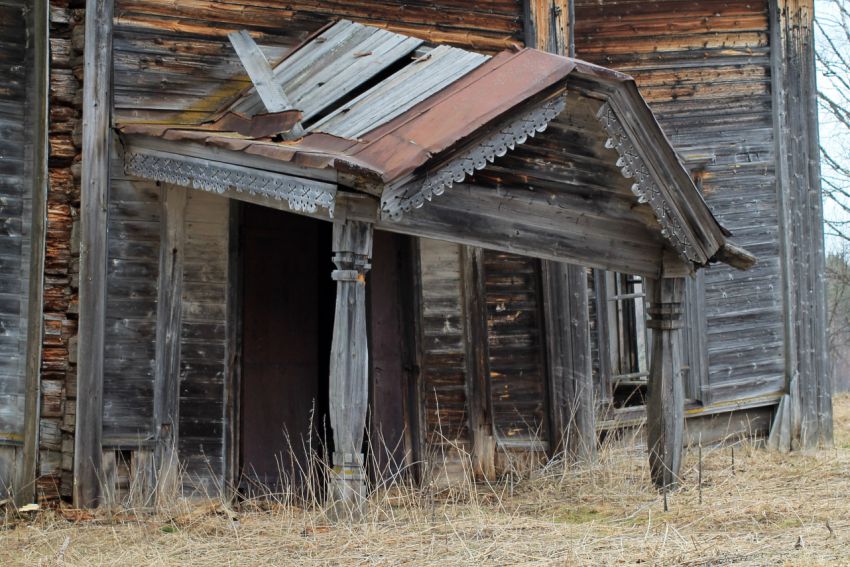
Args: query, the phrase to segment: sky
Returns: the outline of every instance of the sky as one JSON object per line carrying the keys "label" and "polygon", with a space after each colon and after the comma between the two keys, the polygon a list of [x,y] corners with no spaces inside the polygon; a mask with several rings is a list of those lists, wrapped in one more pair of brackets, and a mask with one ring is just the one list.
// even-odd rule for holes
{"label": "sky", "polygon": [[[820,144],[844,164],[850,165],[850,130],[843,126],[822,106],[819,111]],[[837,45],[850,57],[850,44],[847,40],[846,33],[840,26],[840,13],[835,0],[815,0],[815,15],[824,30]],[[824,195],[824,216],[826,220],[850,222],[850,215],[831,199]],[[839,88],[837,79],[827,74],[819,64],[817,80],[818,89],[828,94],[835,95]],[[822,161],[822,177],[836,180],[850,191],[850,179],[840,179],[834,170]],[[830,235],[831,230],[826,227],[826,251],[836,251],[844,245],[844,240],[836,236]],[[821,49],[827,42],[820,31],[816,29],[816,49]],[[846,8],[850,9],[850,0],[836,0],[843,3]],[[850,82],[850,69],[845,69],[846,73],[844,79]],[[850,236],[850,224],[843,231]],[[846,204],[850,208],[850,200],[845,199]]]}

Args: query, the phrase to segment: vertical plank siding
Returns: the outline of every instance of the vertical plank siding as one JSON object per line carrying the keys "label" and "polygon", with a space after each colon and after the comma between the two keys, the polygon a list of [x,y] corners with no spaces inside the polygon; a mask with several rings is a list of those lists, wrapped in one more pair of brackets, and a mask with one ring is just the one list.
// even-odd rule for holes
{"label": "vertical plank siding", "polygon": [[784,214],[780,218],[780,229],[785,238],[783,291],[786,302],[787,347],[786,352],[788,390],[799,415],[792,418],[792,440],[805,448],[832,442],[832,387],[827,365],[824,237],[820,179],[818,128],[814,55],[814,2],[810,0],[769,0],[771,26],[774,118],[779,166],[778,192]]}
{"label": "vertical plank siding", "polygon": [[705,274],[705,313],[707,324],[708,386],[701,401],[708,403],[761,396],[778,396],[784,388],[784,335],[780,264],[774,141],[772,127],[767,2],[720,1],[592,2],[583,0],[576,3],[576,56],[632,74],[673,144],[702,185],[704,195],[721,222],[733,232],[736,241],[759,257],[759,265],[744,273],[725,266],[712,266]]}
{"label": "vertical plank siding", "polygon": [[5,77],[0,90],[0,197],[0,498],[6,498],[19,463],[20,446],[23,441],[27,344],[27,322],[30,243],[32,169],[29,162],[33,145],[28,134],[28,100],[33,53],[30,47],[32,28],[26,14],[26,2],[0,2],[0,76]]}
{"label": "vertical plank siding", "polygon": [[228,302],[229,202],[225,198],[198,191],[188,191],[185,215],[185,238],[180,347],[179,426],[178,456],[185,469],[184,487],[189,490],[198,490],[215,497],[225,471],[224,421],[225,379],[228,367],[227,306]]}

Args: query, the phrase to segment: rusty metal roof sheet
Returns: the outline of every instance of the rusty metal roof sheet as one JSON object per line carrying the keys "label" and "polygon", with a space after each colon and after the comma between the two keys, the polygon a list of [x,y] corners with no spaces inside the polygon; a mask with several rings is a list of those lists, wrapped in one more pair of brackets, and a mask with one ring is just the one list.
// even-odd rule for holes
{"label": "rusty metal roof sheet", "polygon": [[[348,104],[333,110],[301,139],[287,142],[277,141],[269,134],[274,128],[263,130],[254,123],[262,116],[241,113],[239,103],[230,106],[216,121],[202,125],[156,124],[133,123],[117,125],[121,133],[146,135],[171,140],[188,140],[288,161],[321,163],[321,167],[338,167],[361,171],[382,183],[390,183],[413,172],[427,162],[507,112],[524,105],[547,89],[563,81],[575,65],[570,60],[531,49],[504,52],[492,58],[466,52],[455,48],[437,49],[431,51],[434,63],[411,61],[408,65],[379,83]],[[281,117],[276,120],[282,124],[290,123]],[[252,136],[254,131],[265,135]]]}
{"label": "rusty metal roof sheet", "polygon": [[[661,223],[670,225],[665,235],[683,255],[698,264],[705,264],[715,255],[728,235],[715,219],[629,76],[587,63],[531,49],[508,50],[491,57],[443,46],[432,48],[420,40],[342,20],[317,32],[274,68],[275,76],[298,112],[263,114],[264,108],[254,89],[248,90],[202,125],[129,123],[116,125],[123,134],[191,142],[288,163],[313,171],[332,169],[358,180],[355,186],[381,195],[382,212],[393,217],[417,207],[540,131],[563,110],[568,87],[606,104],[599,128],[606,128],[622,157],[617,163],[627,177],[637,178],[632,190],[645,202],[651,203]],[[287,132],[300,119],[306,133],[302,138],[286,141],[276,134]]]}

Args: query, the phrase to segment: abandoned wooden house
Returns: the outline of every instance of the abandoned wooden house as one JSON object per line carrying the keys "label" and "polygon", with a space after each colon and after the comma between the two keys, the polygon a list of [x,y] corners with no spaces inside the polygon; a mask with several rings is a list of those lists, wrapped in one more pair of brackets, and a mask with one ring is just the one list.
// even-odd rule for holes
{"label": "abandoned wooden house", "polygon": [[676,483],[683,445],[738,435],[761,436],[778,448],[808,447],[831,440],[831,392],[825,365],[823,258],[810,1],[770,0],[492,0],[328,1],[0,0],[0,212],[0,487],[20,502],[66,498],[81,506],[103,502],[129,482],[179,461],[184,491],[230,492],[253,480],[271,484],[305,455],[304,444],[324,443],[334,467],[330,486],[343,499],[358,499],[375,464],[448,479],[467,474],[493,479],[520,462],[590,455],[605,432],[645,423],[652,479],[661,487]]}

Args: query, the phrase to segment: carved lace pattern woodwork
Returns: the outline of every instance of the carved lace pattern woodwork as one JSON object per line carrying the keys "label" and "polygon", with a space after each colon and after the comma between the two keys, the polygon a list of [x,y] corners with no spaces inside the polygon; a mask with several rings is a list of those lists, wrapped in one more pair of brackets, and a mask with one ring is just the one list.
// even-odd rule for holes
{"label": "carved lace pattern woodwork", "polygon": [[406,212],[423,206],[426,201],[431,201],[433,197],[441,195],[455,183],[461,183],[468,176],[492,163],[497,157],[501,157],[537,133],[545,131],[548,125],[566,107],[566,98],[562,96],[546,102],[508,122],[473,148],[462,154],[443,167],[427,175],[422,183],[417,182],[386,190],[382,201],[382,214],[397,221]]}
{"label": "carved lace pattern woodwork", "polygon": [[203,163],[139,152],[128,152],[125,156],[125,173],[138,177],[202,190],[220,194],[231,188],[237,191],[287,201],[291,210],[314,213],[320,205],[327,210],[332,218],[336,192],[331,188],[292,177],[254,170],[217,166],[209,162]]}
{"label": "carved lace pattern woodwork", "polygon": [[688,260],[701,263],[701,258],[686,232],[677,218],[659,186],[653,178],[643,159],[637,151],[634,144],[629,138],[613,108],[607,102],[598,109],[597,117],[610,136],[604,145],[610,149],[615,149],[620,156],[617,163],[624,177],[635,180],[630,189],[638,198],[638,203],[649,203],[662,229],[662,235],[670,241],[678,253]]}

